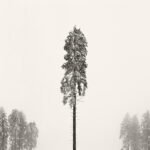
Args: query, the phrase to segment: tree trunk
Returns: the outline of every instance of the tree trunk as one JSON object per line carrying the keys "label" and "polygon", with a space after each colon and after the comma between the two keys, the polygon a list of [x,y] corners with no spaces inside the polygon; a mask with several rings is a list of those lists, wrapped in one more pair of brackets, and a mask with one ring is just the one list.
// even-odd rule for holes
{"label": "tree trunk", "polygon": [[75,98],[75,102],[73,106],[73,150],[76,150],[76,96]]}

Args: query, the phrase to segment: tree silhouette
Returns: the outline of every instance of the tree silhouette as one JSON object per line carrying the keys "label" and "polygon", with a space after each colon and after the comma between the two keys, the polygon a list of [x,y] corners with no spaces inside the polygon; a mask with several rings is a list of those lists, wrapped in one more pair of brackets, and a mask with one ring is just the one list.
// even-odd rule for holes
{"label": "tree silhouette", "polygon": [[131,128],[130,132],[131,136],[130,139],[131,143],[130,141],[131,146],[131,150],[140,150],[141,146],[141,141],[140,137],[141,139],[140,129],[140,125],[138,119],[136,115],[135,114],[132,118],[131,123],[131,127],[129,128]]}
{"label": "tree silhouette", "polygon": [[27,125],[26,130],[26,146],[25,146],[27,150],[31,150],[36,147],[37,144],[38,130],[36,126],[36,123],[35,122],[31,122]]}
{"label": "tree silhouette", "polygon": [[122,149],[129,150],[129,149],[134,150],[140,150],[141,146],[141,136],[140,125],[137,117],[135,114],[133,117],[129,117],[131,116],[127,113],[124,118],[121,125],[120,136],[120,137],[123,141],[123,145]]}
{"label": "tree silhouette", "polygon": [[19,120],[18,124],[19,128],[18,138],[18,142],[19,150],[23,149],[25,144],[25,138],[26,128],[27,124],[25,116],[23,112],[19,112]]}
{"label": "tree silhouette", "polygon": [[9,116],[8,118],[9,126],[9,136],[10,146],[10,150],[18,150],[18,147],[17,142],[19,129],[18,125],[19,115],[17,114],[19,114],[18,110],[12,110],[12,112]]}
{"label": "tree silhouette", "polygon": [[8,142],[7,143],[8,139],[8,126],[7,117],[5,112],[3,108],[1,106],[0,111],[0,150],[7,150],[7,144]]}
{"label": "tree silhouette", "polygon": [[150,142],[149,144],[150,140],[149,137],[150,139],[150,112],[148,111],[144,113],[142,118],[141,127],[142,132],[141,130],[142,136],[142,148],[145,150],[146,150],[150,149]]}
{"label": "tree silhouette", "polygon": [[131,118],[129,114],[127,113],[124,118],[121,125],[120,135],[120,139],[124,140],[123,141],[123,148],[121,149],[129,150],[130,146],[131,136]]}
{"label": "tree silhouette", "polygon": [[74,27],[73,31],[68,34],[66,41],[65,39],[65,44],[64,49],[67,53],[64,57],[64,58],[66,61],[62,66],[63,69],[65,69],[65,73],[63,78],[61,82],[61,92],[64,94],[63,101],[64,104],[69,103],[69,104],[73,110],[73,150],[76,150],[76,105],[77,97],[80,96],[84,96],[86,88],[87,88],[86,74],[86,70],[87,66],[86,62],[87,48],[86,50],[87,44],[87,42],[85,37],[81,30]]}
{"label": "tree silhouette", "polygon": [[20,150],[24,149],[25,144],[25,140],[26,124],[25,115],[21,112],[15,109],[13,111],[12,109],[12,113],[9,115],[8,119],[9,123],[9,131],[10,149],[13,150]]}

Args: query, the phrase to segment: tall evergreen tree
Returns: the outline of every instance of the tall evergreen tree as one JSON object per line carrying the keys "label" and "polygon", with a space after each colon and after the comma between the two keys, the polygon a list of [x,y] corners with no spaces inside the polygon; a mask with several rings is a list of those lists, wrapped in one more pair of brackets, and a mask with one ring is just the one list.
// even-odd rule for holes
{"label": "tall evergreen tree", "polygon": [[73,110],[73,150],[76,150],[76,107],[77,97],[80,96],[84,96],[86,88],[87,88],[86,71],[87,66],[86,62],[87,48],[86,50],[87,44],[87,42],[85,37],[81,30],[74,27],[73,31],[68,34],[66,41],[65,39],[65,44],[64,49],[67,53],[64,57],[64,58],[66,61],[62,66],[63,69],[65,69],[65,73],[63,78],[61,82],[61,92],[64,94],[63,101],[64,104],[69,103],[71,107]]}
{"label": "tall evergreen tree", "polygon": [[144,150],[150,150],[150,142],[149,144],[150,140],[150,112],[148,111],[144,113],[143,116],[141,124],[142,139],[142,146]]}
{"label": "tall evergreen tree", "polygon": [[7,144],[8,142],[7,143],[8,137],[8,126],[7,117],[5,112],[3,108],[1,106],[0,111],[0,150],[7,150]]}

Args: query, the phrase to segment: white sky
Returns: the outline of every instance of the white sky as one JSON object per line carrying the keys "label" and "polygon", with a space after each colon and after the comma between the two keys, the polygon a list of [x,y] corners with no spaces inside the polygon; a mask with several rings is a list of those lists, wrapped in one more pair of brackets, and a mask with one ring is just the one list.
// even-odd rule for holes
{"label": "white sky", "polygon": [[63,57],[64,53],[63,48],[65,38],[74,25],[81,28],[87,39],[88,43],[88,56],[87,60],[88,66],[87,72],[88,80],[88,88],[86,95],[78,105],[77,121],[77,144],[78,150],[120,150],[120,145],[119,134],[120,124],[126,112],[140,115],[150,108],[150,21],[149,17],[150,13],[150,4],[149,0],[92,0],[12,0],[1,0],[0,3],[0,105],[3,106],[8,113],[14,108],[21,110],[25,113],[28,121],[35,121],[39,129],[39,137],[37,150],[68,150],[72,149],[72,118],[71,109],[67,106],[63,106],[62,101],[62,95],[60,92],[60,82],[63,76],[63,71],[60,67],[64,62]]}

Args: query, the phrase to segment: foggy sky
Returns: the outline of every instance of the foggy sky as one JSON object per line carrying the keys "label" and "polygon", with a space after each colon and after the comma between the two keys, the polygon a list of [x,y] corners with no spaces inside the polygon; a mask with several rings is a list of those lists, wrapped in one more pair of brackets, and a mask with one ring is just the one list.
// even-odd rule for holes
{"label": "foggy sky", "polygon": [[60,92],[60,82],[65,72],[60,68],[64,61],[63,57],[65,53],[63,49],[68,32],[72,30],[74,25],[80,28],[87,38],[88,44],[88,52],[87,61],[88,65],[87,72],[88,88],[86,92],[86,96],[79,100],[77,111],[77,146],[78,150],[119,150],[121,145],[119,138],[120,124],[127,111],[131,114],[136,114],[140,117],[146,110],[150,109],[150,44],[150,21],[149,17],[150,11],[150,2],[147,0],[143,1],[137,0],[74,0],[17,0],[1,0],[0,3],[0,106],[3,106],[8,114],[15,108],[22,110],[25,114],[28,121],[35,121],[39,130],[39,134],[37,150],[70,150],[72,147],[72,114],[69,106],[63,106],[62,101],[62,95]]}

